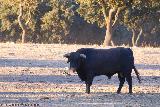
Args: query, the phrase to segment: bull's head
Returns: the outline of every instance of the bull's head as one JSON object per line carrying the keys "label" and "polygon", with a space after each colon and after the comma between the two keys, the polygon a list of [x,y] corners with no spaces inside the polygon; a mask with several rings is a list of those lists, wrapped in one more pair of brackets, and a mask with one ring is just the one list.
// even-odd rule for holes
{"label": "bull's head", "polygon": [[81,65],[84,61],[86,59],[86,55],[78,53],[79,52],[70,52],[72,53],[65,54],[64,57],[68,58],[67,64],[68,63],[70,62],[70,71],[71,69],[74,73],[77,69],[79,69]]}

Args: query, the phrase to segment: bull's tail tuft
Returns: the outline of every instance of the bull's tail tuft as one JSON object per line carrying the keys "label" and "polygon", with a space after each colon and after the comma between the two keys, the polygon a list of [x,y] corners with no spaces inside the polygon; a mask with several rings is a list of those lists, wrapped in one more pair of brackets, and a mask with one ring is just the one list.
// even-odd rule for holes
{"label": "bull's tail tuft", "polygon": [[139,73],[135,67],[134,65],[133,68],[135,72],[139,83],[141,83],[141,81]]}

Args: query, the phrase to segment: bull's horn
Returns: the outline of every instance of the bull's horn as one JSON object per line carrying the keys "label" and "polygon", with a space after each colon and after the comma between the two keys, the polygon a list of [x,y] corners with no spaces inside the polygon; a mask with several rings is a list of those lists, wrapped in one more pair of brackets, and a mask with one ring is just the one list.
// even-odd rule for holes
{"label": "bull's horn", "polygon": [[86,59],[86,55],[84,54],[80,54],[80,58],[81,57]]}
{"label": "bull's horn", "polygon": [[65,57],[70,57],[70,53],[68,53],[63,56]]}

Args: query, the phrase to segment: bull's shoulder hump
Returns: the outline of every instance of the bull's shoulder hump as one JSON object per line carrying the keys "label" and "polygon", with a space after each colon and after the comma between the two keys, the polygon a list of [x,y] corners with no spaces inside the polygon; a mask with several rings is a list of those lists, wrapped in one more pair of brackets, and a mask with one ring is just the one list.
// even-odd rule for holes
{"label": "bull's shoulder hump", "polygon": [[127,52],[132,55],[133,55],[133,52],[131,48],[124,48],[126,51]]}
{"label": "bull's shoulder hump", "polygon": [[75,52],[82,53],[87,53],[92,51],[96,49],[93,48],[83,48],[79,49]]}
{"label": "bull's shoulder hump", "polygon": [[83,48],[79,49],[75,52],[84,53],[82,54],[87,53],[104,53],[102,52],[108,53],[108,52],[120,50],[122,48],[114,48],[106,49],[102,49],[88,48]]}

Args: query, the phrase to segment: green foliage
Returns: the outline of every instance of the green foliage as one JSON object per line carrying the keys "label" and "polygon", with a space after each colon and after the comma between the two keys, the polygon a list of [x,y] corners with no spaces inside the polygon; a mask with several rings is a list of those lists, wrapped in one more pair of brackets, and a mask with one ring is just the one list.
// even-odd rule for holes
{"label": "green foliage", "polygon": [[42,29],[48,37],[45,36],[44,38],[46,38],[46,42],[56,41],[60,42],[63,37],[69,33],[69,29],[73,21],[74,11],[72,9],[73,5],[71,1],[70,0],[60,1],[62,0],[57,1],[59,0],[52,0],[50,4],[52,6],[52,10],[45,14],[43,18],[42,19],[43,24],[42,25]]}
{"label": "green foliage", "polygon": [[[17,40],[21,38],[21,29],[19,26],[18,21],[19,9],[19,5],[22,1],[22,5],[24,10],[23,17],[22,17],[25,24],[28,20],[30,14],[31,15],[31,19],[28,24],[27,26],[28,26],[29,33],[27,36],[28,40],[31,42],[45,42],[45,43],[49,42],[53,42],[54,38],[59,37],[57,38],[62,38],[59,36],[63,35],[67,35],[69,31],[69,28],[73,20],[72,21],[72,17],[74,14],[73,9],[72,9],[74,6],[72,2],[73,1],[67,0],[64,1],[60,0],[44,0],[46,1],[38,0],[0,0],[0,20],[1,24],[0,27],[0,32],[3,32],[4,35],[8,35],[8,37],[17,38],[19,38]],[[15,32],[18,31],[15,29],[19,29],[18,30],[19,33]],[[15,35],[17,37],[15,37],[11,35]],[[30,12],[31,14],[28,13]]]}
{"label": "green foliage", "polygon": [[[127,9],[126,12],[124,19],[124,24],[127,25],[128,28],[133,29],[131,28],[135,29],[138,28],[138,30],[141,26],[142,28],[144,24],[142,24],[146,22],[147,23],[146,21],[150,21],[155,20],[157,21],[158,17],[154,17],[157,15],[155,14],[159,14],[157,12],[160,8],[160,2],[157,0],[146,0],[138,1],[140,0],[136,0],[132,2],[136,5],[134,7],[130,8]],[[151,20],[145,20],[149,18]]]}
{"label": "green foliage", "polygon": [[[74,22],[75,14],[79,13],[81,17],[83,17],[87,22],[92,24],[96,24],[100,27],[104,27],[106,25],[105,18],[107,18],[109,14],[109,9],[113,8],[117,9],[124,6],[126,7],[121,13],[119,17],[119,20],[120,24],[124,24],[126,26],[130,29],[135,28],[133,29],[138,29],[141,27],[146,27],[146,23],[153,22],[157,24],[157,26],[152,26],[152,28],[158,29],[159,24],[159,12],[160,8],[160,4],[159,0],[0,0],[0,34],[3,34],[6,41],[13,41],[15,42],[20,41],[21,37],[22,30],[19,25],[18,21],[19,9],[19,5],[21,1],[24,8],[24,14],[22,18],[24,23],[28,20],[29,14],[30,11],[31,13],[31,19],[28,24],[28,28],[29,34],[27,35],[29,42],[49,43],[58,42],[63,42],[62,40],[69,34],[71,27],[72,23]],[[114,17],[113,15],[113,20],[111,21],[114,21]]]}
{"label": "green foliage", "polygon": [[140,20],[148,15],[155,14],[160,8],[160,4],[159,0],[76,0],[79,5],[78,13],[83,17],[84,17],[85,20],[90,23],[96,23],[101,27],[105,26],[105,17],[103,13],[103,9],[104,7],[107,13],[106,14],[108,17],[109,9],[114,8],[122,7],[123,6],[127,6],[121,14],[120,21],[122,25],[123,23],[129,27],[138,27],[133,25],[137,25],[135,24],[139,22],[138,20]]}
{"label": "green foliage", "polygon": [[89,1],[85,0],[77,0],[77,2],[79,5],[79,7],[77,11],[83,18],[84,16],[84,19],[89,23],[93,23],[91,24],[96,23],[101,27],[105,26],[104,25],[104,21],[103,12],[101,11],[102,9],[100,5],[97,0],[87,0]]}
{"label": "green foliage", "polygon": [[[122,7],[126,5],[124,1],[125,0],[76,0],[79,5],[79,7],[77,11],[88,23],[95,23],[99,25],[100,27],[104,27],[106,23],[105,20],[105,16],[106,14],[108,18],[109,9],[114,8]],[[106,10],[105,14],[104,11],[104,10]]]}
{"label": "green foliage", "polygon": [[[5,38],[11,38],[8,40],[14,41],[15,43],[16,39],[17,39],[17,40],[21,38],[21,36],[20,38],[21,33],[17,18],[18,18],[19,12],[19,8],[20,0],[1,0],[0,2],[1,6],[0,11],[1,14],[0,15],[1,25],[2,23],[1,28],[1,32],[6,33],[4,34],[8,37]],[[22,0],[22,4],[24,8],[24,13],[23,18],[25,23],[26,22],[29,16],[28,12],[30,11],[32,15],[33,14],[34,14],[35,9],[37,5],[37,1],[35,0]],[[34,29],[34,22],[32,19],[29,24],[29,29]]]}
{"label": "green foliage", "polygon": [[1,0],[0,3],[1,7],[0,8],[0,14],[1,12],[0,17],[1,24],[0,28],[0,32],[1,32],[5,33],[6,39],[10,40],[14,40],[13,39],[18,37],[14,36],[16,32],[17,29],[16,28],[18,23],[17,20],[16,21],[18,15],[17,14],[17,8],[13,6],[13,4],[11,5],[8,0],[3,1]]}

